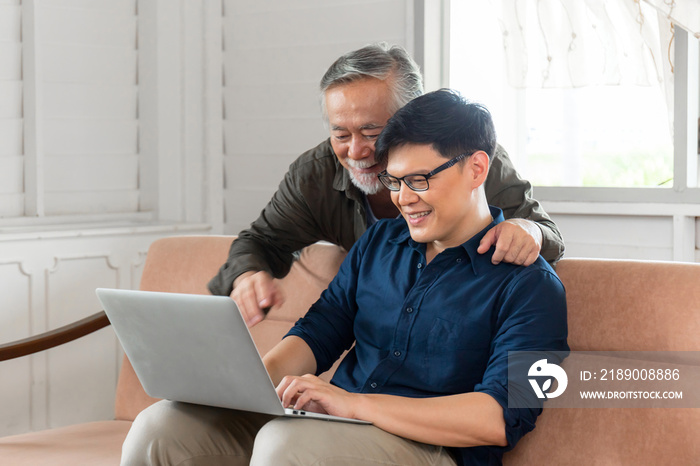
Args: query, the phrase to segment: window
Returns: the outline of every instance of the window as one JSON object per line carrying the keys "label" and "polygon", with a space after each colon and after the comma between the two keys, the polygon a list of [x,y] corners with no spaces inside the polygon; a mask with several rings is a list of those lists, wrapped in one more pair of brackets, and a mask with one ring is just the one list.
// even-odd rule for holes
{"label": "window", "polygon": [[[635,34],[639,29],[662,45],[667,35],[655,21],[655,9],[643,2],[639,3],[639,15],[645,15],[646,23],[641,25],[641,16],[630,16],[628,28],[609,6],[604,15],[593,18],[584,11],[576,11],[577,19],[562,25],[556,22],[562,4],[555,2],[518,2],[518,11],[495,11],[494,2],[462,2],[452,1],[449,13],[449,86],[461,91],[465,97],[484,103],[493,113],[500,142],[510,154],[522,175],[537,185],[544,186],[674,188],[674,159],[678,159],[673,140],[674,97],[663,84],[670,78],[670,68],[678,57],[672,57],[659,45],[654,55],[616,37],[622,59],[615,56],[602,34],[602,18],[616,22],[616,33]],[[694,82],[686,83],[696,90],[688,104],[696,107],[693,113],[697,114],[697,89],[699,85],[695,73]],[[506,21],[511,21],[521,36],[514,37]],[[557,68],[550,66],[558,60],[566,60],[566,66]],[[542,57],[543,64],[532,59],[524,62],[523,56]],[[595,34],[594,41],[585,43],[585,34]],[[630,59],[631,51],[639,55],[633,63]],[[615,68],[610,65],[610,58],[617,60]],[[680,58],[693,60],[693,53]],[[682,83],[675,91],[683,92]],[[691,171],[693,164],[682,167]],[[514,8],[514,2],[503,2]],[[551,30],[560,35],[553,38]]]}

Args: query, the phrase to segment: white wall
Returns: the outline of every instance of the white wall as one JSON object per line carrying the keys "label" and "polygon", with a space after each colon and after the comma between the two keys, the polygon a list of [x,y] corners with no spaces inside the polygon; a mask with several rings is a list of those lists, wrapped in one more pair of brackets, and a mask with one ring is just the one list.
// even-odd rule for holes
{"label": "white wall", "polygon": [[700,244],[697,240],[697,219],[700,215],[700,206],[696,205],[683,206],[646,203],[637,204],[607,203],[565,203],[553,201],[541,201],[558,226],[564,238],[566,248],[565,257],[582,257],[645,260],[700,262]]}
{"label": "white wall", "polygon": [[376,41],[385,41],[412,48],[413,1],[399,0],[322,0],[270,1],[224,0],[224,108],[225,232],[235,235],[254,220],[271,197],[290,163],[301,153],[315,146],[329,136],[321,118],[318,84],[325,71],[336,58],[346,52]]}

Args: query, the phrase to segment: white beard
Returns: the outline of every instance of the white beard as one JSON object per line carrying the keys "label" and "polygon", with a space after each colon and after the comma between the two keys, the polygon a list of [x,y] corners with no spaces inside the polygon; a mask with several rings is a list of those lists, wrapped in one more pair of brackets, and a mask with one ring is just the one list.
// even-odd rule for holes
{"label": "white beard", "polygon": [[[367,173],[357,174],[351,169],[348,170],[352,183],[366,195],[371,195],[376,194],[384,188],[383,185],[375,173]],[[358,161],[347,158],[347,163],[350,168],[367,168],[373,166],[375,162],[365,161]]]}
{"label": "white beard", "polygon": [[365,194],[370,195],[376,194],[383,189],[384,186],[376,175],[377,174],[366,174],[356,175],[351,171],[349,171],[351,180],[353,184]]}

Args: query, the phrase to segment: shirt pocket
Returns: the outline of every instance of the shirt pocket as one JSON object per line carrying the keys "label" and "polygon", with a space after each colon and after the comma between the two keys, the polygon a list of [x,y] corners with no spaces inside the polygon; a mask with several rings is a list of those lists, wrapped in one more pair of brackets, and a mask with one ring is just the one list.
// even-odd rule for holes
{"label": "shirt pocket", "polygon": [[426,355],[424,362],[429,383],[435,392],[448,393],[460,393],[472,391],[474,386],[482,380],[488,361],[490,346],[490,331],[486,326],[468,322],[455,323],[442,318],[435,319],[428,333]]}

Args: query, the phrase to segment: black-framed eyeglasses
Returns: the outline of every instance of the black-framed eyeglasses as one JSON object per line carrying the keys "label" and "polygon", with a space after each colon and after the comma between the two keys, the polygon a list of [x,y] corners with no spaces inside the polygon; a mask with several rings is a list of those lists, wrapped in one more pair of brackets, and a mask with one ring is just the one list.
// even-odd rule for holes
{"label": "black-framed eyeglasses", "polygon": [[410,174],[399,178],[388,174],[386,170],[382,171],[377,175],[382,184],[391,191],[399,191],[401,180],[413,191],[420,192],[428,190],[429,186],[428,179],[440,172],[454,165],[465,158],[473,154],[470,153],[464,153],[457,156],[426,174]]}

